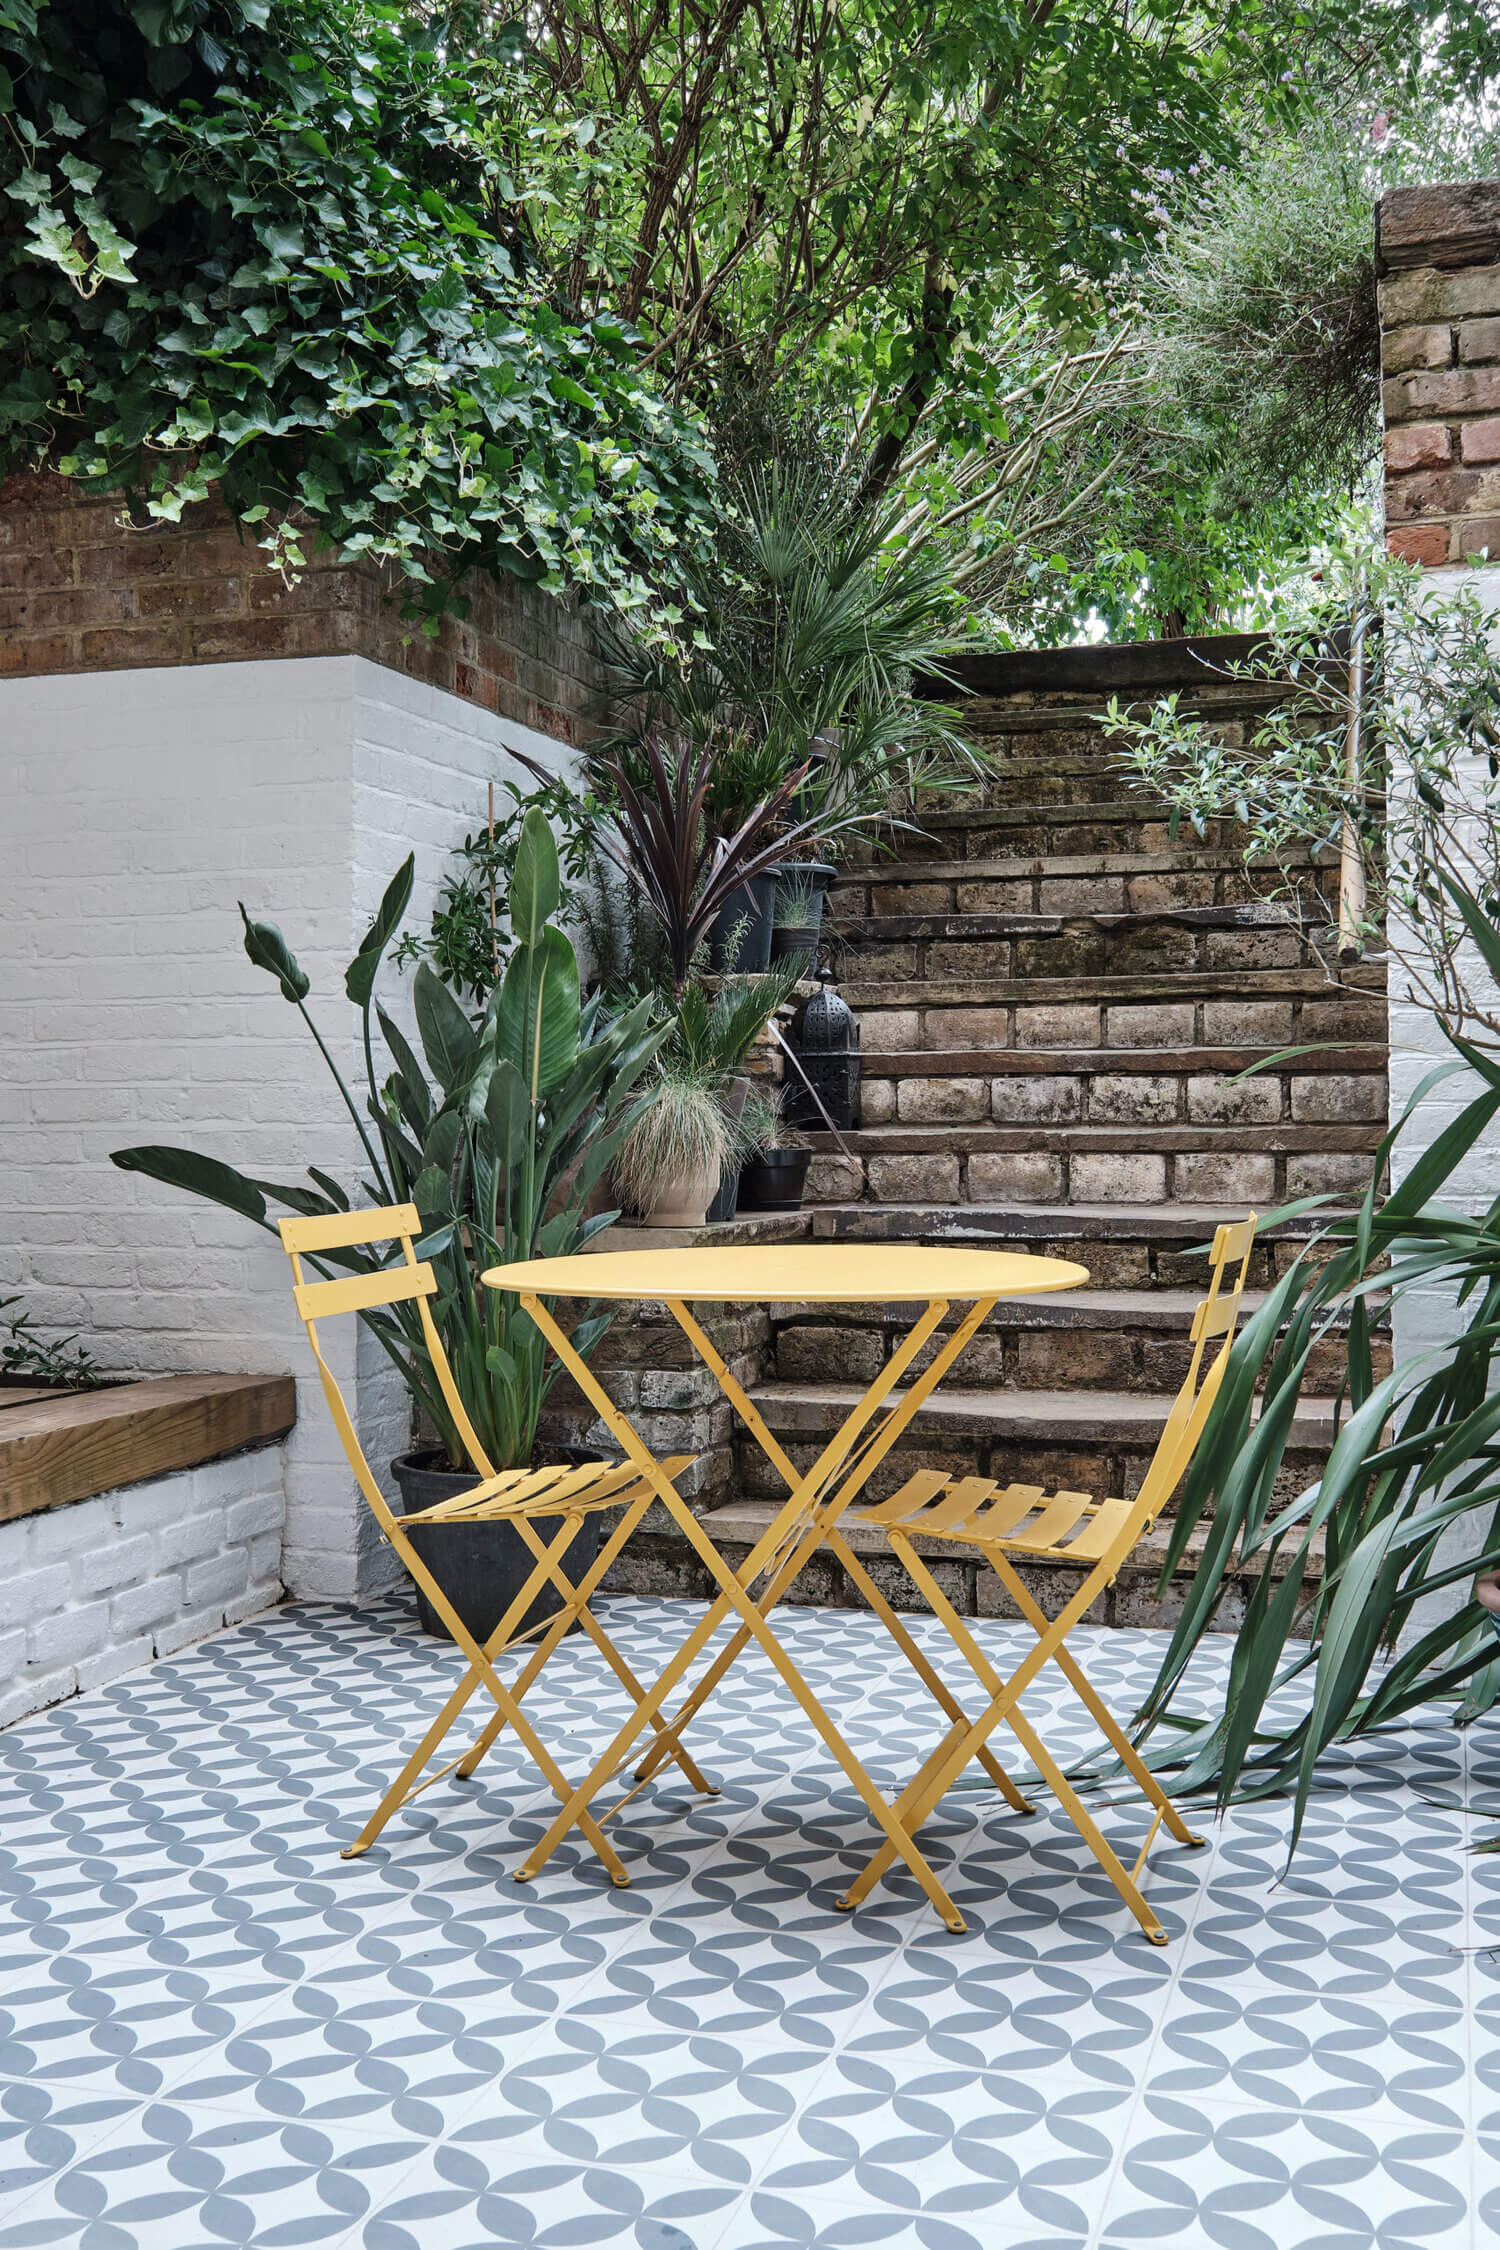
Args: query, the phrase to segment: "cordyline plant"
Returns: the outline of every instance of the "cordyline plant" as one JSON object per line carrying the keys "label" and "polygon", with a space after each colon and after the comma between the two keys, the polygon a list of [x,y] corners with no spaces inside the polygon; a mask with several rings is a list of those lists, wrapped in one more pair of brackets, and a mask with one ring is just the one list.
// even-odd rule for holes
{"label": "cordyline plant", "polygon": [[[1437,1200],[1500,1111],[1500,1057],[1455,1037],[1455,1059],[1431,1072],[1380,1149],[1373,1182],[1357,1211],[1330,1219],[1271,1290],[1238,1339],[1170,1526],[1162,1589],[1206,1517],[1206,1544],[1171,1643],[1140,1715],[1140,1739],[1167,1725],[1177,1733],[1148,1752],[1179,1793],[1213,1790],[1219,1802],[1293,1792],[1292,1848],[1296,1847],[1318,1759],[1333,1741],[1362,1734],[1448,1697],[1461,1724],[1492,1707],[1500,1693],[1500,1639],[1471,1590],[1475,1573],[1500,1565],[1500,1198],[1473,1218]],[[1310,1363],[1322,1340],[1346,1340],[1345,1417],[1322,1475],[1287,1507],[1277,1507],[1276,1490]],[[1233,1647],[1225,1709],[1213,1719],[1179,1717],[1172,1699],[1233,1574],[1259,1567]],[[1455,1299],[1455,1337],[1374,1380],[1370,1332],[1381,1302],[1436,1293]],[[1377,1186],[1400,1132],[1436,1082],[1468,1067],[1485,1087],[1433,1141],[1382,1203]],[[1500,978],[1500,930],[1471,894],[1450,879],[1449,899],[1491,975]],[[1420,1604],[1461,1586],[1468,1596],[1396,1652]],[[1304,1714],[1291,1725],[1272,1724],[1271,1699],[1297,1681],[1311,1684]],[[1457,1560],[1443,1534],[1467,1519],[1477,1535]],[[1268,1226],[1329,1201],[1316,1197],[1271,1215]]]}
{"label": "cordyline plant", "polygon": [[[559,1370],[539,1331],[511,1294],[484,1288],[478,1276],[490,1265],[571,1253],[618,1215],[584,1212],[642,1106],[637,1087],[666,1034],[651,1028],[649,999],[611,1021],[599,997],[581,1002],[578,965],[568,938],[551,920],[561,900],[557,849],[542,813],[534,808],[523,821],[508,902],[513,951],[477,1026],[426,963],[416,971],[412,998],[426,1072],[402,1032],[373,996],[376,971],[411,897],[413,861],[400,868],[345,975],[346,994],[359,1011],[368,1083],[376,1085],[372,1012],[397,1067],[361,1108],[305,1006],[310,982],[275,925],[244,918],[246,951],[304,1017],[356,1127],[370,1175],[359,1184],[371,1204],[415,1202],[425,1225],[417,1251],[435,1267],[440,1289],[432,1308],[465,1407],[497,1468],[528,1464],[540,1413]],[[205,1197],[274,1232],[267,1203],[304,1215],[351,1209],[351,1197],[339,1182],[310,1167],[311,1189],[267,1182],[185,1149],[147,1145],[115,1152],[112,1162]],[[390,1306],[361,1313],[433,1423],[454,1468],[472,1467],[447,1410],[412,1306]],[[389,1263],[389,1252],[356,1246],[307,1260],[320,1271],[372,1272]],[[608,1324],[601,1315],[585,1319],[573,1334],[586,1355]]]}

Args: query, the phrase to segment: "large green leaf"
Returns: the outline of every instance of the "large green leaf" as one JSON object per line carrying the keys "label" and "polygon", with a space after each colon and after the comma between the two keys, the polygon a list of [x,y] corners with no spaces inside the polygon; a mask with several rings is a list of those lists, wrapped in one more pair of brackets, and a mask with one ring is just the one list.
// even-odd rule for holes
{"label": "large green leaf", "polygon": [[516,1065],[534,1101],[567,1079],[576,1063],[579,1049],[580,999],[578,966],[572,946],[560,929],[547,927],[536,945],[518,948],[506,970],[495,1020],[499,1055]]}
{"label": "large green leaf", "polygon": [[112,1152],[110,1161],[124,1171],[141,1173],[164,1183],[204,1197],[264,1225],[268,1223],[264,1194],[254,1182],[227,1164],[199,1154],[171,1146],[147,1145]]}
{"label": "large green leaf", "polygon": [[534,1128],[534,1115],[527,1087],[517,1067],[507,1058],[500,1058],[490,1079],[486,1107],[486,1119],[494,1160],[507,1168],[520,1164],[527,1139]]}
{"label": "large green leaf", "polygon": [[284,997],[291,1003],[300,1003],[310,990],[310,981],[275,924],[251,920],[242,902],[238,902],[245,932],[244,948],[251,961],[277,977]]}
{"label": "large green leaf", "polygon": [[457,1000],[425,962],[419,966],[413,984],[413,1003],[418,1031],[428,1065],[446,1094],[466,1083],[476,1059],[478,1040],[471,1023]]}
{"label": "large green leaf", "polygon": [[346,992],[351,1002],[363,1008],[369,1001],[380,960],[391,937],[399,926],[410,899],[414,876],[414,855],[409,855],[388,886],[375,917],[365,934],[355,957],[346,970]]}
{"label": "large green leaf", "polygon": [[510,919],[517,944],[522,947],[537,947],[560,902],[560,875],[557,851],[551,828],[539,807],[531,806],[522,822],[509,898]]}

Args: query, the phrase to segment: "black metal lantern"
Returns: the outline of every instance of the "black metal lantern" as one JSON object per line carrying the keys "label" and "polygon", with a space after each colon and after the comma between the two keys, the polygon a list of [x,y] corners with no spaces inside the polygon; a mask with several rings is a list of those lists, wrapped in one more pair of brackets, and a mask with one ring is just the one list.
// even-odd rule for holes
{"label": "black metal lantern", "polygon": [[861,1061],[859,1031],[853,1012],[835,989],[829,971],[820,971],[820,989],[805,1002],[791,1025],[788,1043],[792,1054],[786,1073],[785,1116],[789,1124],[811,1130],[856,1129],[860,1121]]}

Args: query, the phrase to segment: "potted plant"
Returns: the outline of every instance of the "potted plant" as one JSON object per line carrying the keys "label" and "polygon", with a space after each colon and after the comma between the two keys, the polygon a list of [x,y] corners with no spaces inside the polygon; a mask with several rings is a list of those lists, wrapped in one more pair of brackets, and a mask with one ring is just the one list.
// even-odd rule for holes
{"label": "potted plant", "polygon": [[721,1208],[726,1174],[737,1170],[744,1143],[740,1115],[749,1105],[750,1089],[741,1069],[768,1021],[788,999],[797,980],[794,966],[758,976],[720,978],[712,990],[696,979],[685,984],[656,1065],[654,1090],[629,1132],[615,1170],[616,1193],[647,1224],[695,1226],[704,1224],[711,1205]]}
{"label": "potted plant", "polygon": [[746,1152],[740,1175],[738,1208],[744,1212],[782,1212],[800,1209],[811,1152],[786,1126],[782,1115],[780,1088],[768,1093],[753,1091],[746,1103],[742,1123],[742,1134]]}
{"label": "potted plant", "polygon": [[[414,1013],[425,1069],[401,1029],[372,997],[380,961],[410,902],[412,859],[396,875],[345,977],[346,994],[359,1010],[369,1092],[361,1103],[339,1070],[305,1006],[310,983],[277,927],[242,914],[247,955],[272,975],[309,1026],[360,1139],[369,1194],[382,1205],[414,1201],[425,1222],[418,1253],[433,1264],[439,1287],[433,1313],[466,1410],[496,1469],[528,1465],[536,1454],[538,1418],[560,1370],[544,1339],[512,1294],[484,1289],[478,1277],[487,1266],[577,1250],[618,1214],[586,1209],[641,1110],[641,1083],[667,1032],[652,1026],[649,997],[613,1019],[598,996],[582,1002],[574,948],[552,919],[561,900],[557,851],[546,819],[533,807],[521,826],[508,905],[510,959],[477,1022],[424,962],[413,980]],[[396,1366],[438,1442],[425,1456],[404,1455],[392,1467],[410,1509],[436,1494],[467,1489],[479,1476],[444,1405],[413,1307],[398,1305],[360,1315]],[[308,1187],[269,1183],[186,1149],[147,1145],[115,1152],[112,1162],[211,1199],[274,1232],[267,1204],[306,1215],[350,1209],[353,1198],[337,1181],[313,1169]],[[433,1564],[460,1613],[481,1637],[497,1623],[531,1565],[515,1529],[495,1522],[429,1537]],[[366,1245],[307,1260],[319,1273],[379,1271],[388,1253]],[[377,1091],[372,1012],[396,1066]],[[587,1353],[608,1324],[607,1316],[584,1318],[573,1339]],[[567,1565],[575,1576],[586,1560],[577,1542]]]}
{"label": "potted plant", "polygon": [[615,1189],[623,1203],[646,1225],[701,1227],[736,1145],[735,1131],[712,1074],[669,1060],[659,1065],[655,1087],[624,1140],[615,1164]]}
{"label": "potted plant", "polygon": [[773,913],[771,956],[774,961],[795,961],[801,976],[810,975],[815,964],[820,936],[824,896],[835,869],[829,862],[811,861],[782,866]]}

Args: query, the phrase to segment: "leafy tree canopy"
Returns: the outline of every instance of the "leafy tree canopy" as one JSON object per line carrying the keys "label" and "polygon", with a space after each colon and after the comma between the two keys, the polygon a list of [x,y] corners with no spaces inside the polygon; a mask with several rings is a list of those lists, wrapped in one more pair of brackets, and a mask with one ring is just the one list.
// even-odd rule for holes
{"label": "leafy tree canopy", "polygon": [[960,449],[1008,445],[1015,421],[1012,313],[1018,294],[1034,293],[1051,318],[1091,332],[1106,308],[1105,286],[1141,265],[1212,168],[1294,121],[1340,85],[1474,85],[1500,65],[1500,28],[1484,0],[1187,0],[713,0],[543,0],[526,20],[544,120],[527,139],[526,160],[544,190],[531,203],[538,239],[578,306],[616,302],[651,335],[653,355],[678,396],[705,401],[729,384],[807,388],[857,405],[871,498],[880,497],[925,440]]}
{"label": "leafy tree canopy", "polygon": [[566,313],[527,246],[497,150],[516,90],[515,66],[496,51],[465,57],[409,8],[331,0],[0,0],[0,334],[0,473],[43,459],[95,489],[124,493],[140,517],[172,520],[214,486],[288,568],[300,563],[299,528],[394,567],[432,611],[452,598],[452,581],[475,565],[556,587],[581,586],[625,609],[645,610],[675,548],[709,521],[712,464],[697,424],[665,401],[642,367],[638,334],[599,296],[586,313]]}

